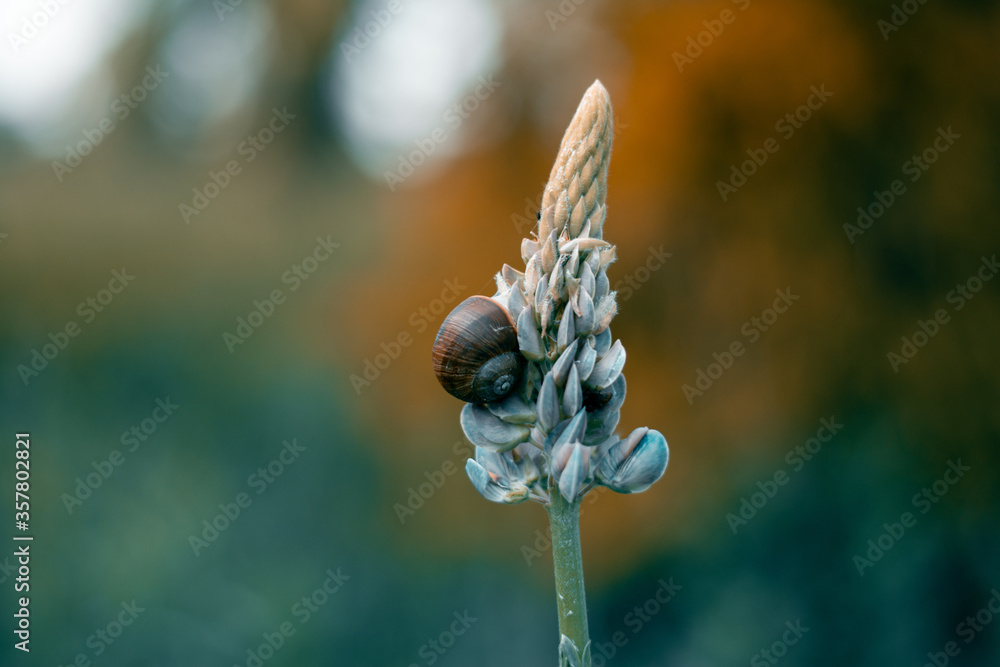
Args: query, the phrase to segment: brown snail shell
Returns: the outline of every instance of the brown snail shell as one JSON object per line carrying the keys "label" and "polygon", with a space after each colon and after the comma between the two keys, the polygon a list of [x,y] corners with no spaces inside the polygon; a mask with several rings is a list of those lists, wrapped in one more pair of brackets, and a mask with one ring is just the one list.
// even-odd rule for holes
{"label": "brown snail shell", "polygon": [[458,305],[444,320],[435,339],[432,358],[434,371],[443,388],[454,396],[466,402],[481,404],[501,400],[515,389],[524,371],[526,360],[519,348],[515,324],[507,311],[492,299],[482,296],[471,296]]}

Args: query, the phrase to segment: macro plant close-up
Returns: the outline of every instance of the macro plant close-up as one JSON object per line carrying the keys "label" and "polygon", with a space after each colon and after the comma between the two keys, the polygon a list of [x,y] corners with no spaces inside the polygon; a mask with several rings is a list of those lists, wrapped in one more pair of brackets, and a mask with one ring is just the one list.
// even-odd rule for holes
{"label": "macro plant close-up", "polygon": [[616,258],[616,248],[604,239],[607,181],[613,134],[613,115],[609,94],[598,80],[587,90],[564,136],[542,198],[537,227],[522,243],[523,272],[506,265],[496,274],[497,293],[491,298],[470,296],[446,317],[436,337],[433,352],[434,371],[445,390],[468,403],[461,411],[462,431],[476,449],[464,468],[473,485],[487,500],[514,505],[530,499],[545,505],[549,516],[560,632],[560,664],[590,667],[591,657],[579,527],[579,507],[583,496],[597,484],[625,494],[643,491],[662,476],[668,463],[668,444],[660,432],[645,427],[635,429],[623,440],[615,434],[626,392],[623,370],[627,352],[619,339],[612,343],[610,324],[617,311],[616,292],[611,289],[606,269]]}
{"label": "macro plant close-up", "polygon": [[718,667],[996,667],[1000,662],[1000,279],[1000,1],[987,0],[3,0],[0,10],[0,542],[0,667],[313,667]]}

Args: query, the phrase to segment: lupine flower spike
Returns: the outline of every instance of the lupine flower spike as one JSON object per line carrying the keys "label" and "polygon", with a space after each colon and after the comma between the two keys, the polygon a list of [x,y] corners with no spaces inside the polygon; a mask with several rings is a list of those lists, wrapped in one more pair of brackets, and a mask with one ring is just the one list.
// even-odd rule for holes
{"label": "lupine flower spike", "polygon": [[598,80],[587,90],[563,138],[545,190],[536,231],[521,243],[524,272],[505,265],[496,275],[497,292],[491,298],[473,297],[460,304],[445,320],[434,343],[434,368],[446,390],[467,402],[459,416],[464,433],[475,446],[475,458],[467,461],[466,472],[473,485],[489,501],[512,504],[531,499],[546,505],[551,521],[560,630],[560,665],[588,667],[591,663],[579,538],[579,502],[597,484],[621,493],[643,492],[664,474],[668,460],[668,443],[661,433],[642,426],[623,439],[615,434],[626,393],[624,369],[627,354],[621,341],[612,339],[610,324],[617,311],[616,293],[611,290],[606,268],[616,259],[616,248],[604,239],[607,181],[614,124],[609,94]]}

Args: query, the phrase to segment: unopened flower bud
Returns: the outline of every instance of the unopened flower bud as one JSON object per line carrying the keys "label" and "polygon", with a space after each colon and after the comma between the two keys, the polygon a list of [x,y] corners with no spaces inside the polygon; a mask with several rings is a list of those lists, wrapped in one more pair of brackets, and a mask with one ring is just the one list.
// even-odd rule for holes
{"label": "unopened flower bud", "polygon": [[509,482],[495,473],[491,473],[473,459],[467,459],[466,472],[470,480],[483,497],[493,502],[511,504],[516,504],[528,499],[530,493],[529,489],[525,484],[518,482]]}
{"label": "unopened flower bud", "polygon": [[645,490],[662,476],[668,464],[669,451],[666,439],[660,432],[643,427],[633,431],[627,438],[611,445],[603,455],[597,467],[597,476],[604,485],[620,493],[637,493]]}

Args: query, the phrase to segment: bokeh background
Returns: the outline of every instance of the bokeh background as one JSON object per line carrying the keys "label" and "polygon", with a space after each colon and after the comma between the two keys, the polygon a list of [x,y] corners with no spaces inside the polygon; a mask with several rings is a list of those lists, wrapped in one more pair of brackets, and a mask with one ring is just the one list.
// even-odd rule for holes
{"label": "bokeh background", "polygon": [[[96,665],[552,665],[557,629],[544,511],[532,502],[510,508],[483,501],[465,477],[458,402],[440,390],[430,370],[430,346],[450,300],[492,291],[491,276],[506,262],[516,267],[563,130],[586,87],[598,77],[612,94],[616,124],[606,234],[619,248],[610,278],[622,288],[614,332],[627,347],[629,392],[620,429],[649,425],[665,433],[673,456],[664,479],[641,496],[589,495],[581,519],[595,665],[921,665],[956,641],[955,665],[995,665],[1000,657],[1000,626],[987,605],[1000,585],[998,281],[985,281],[960,310],[954,292],[999,251],[1000,10],[991,2],[718,2],[420,0],[395,2],[110,0],[64,3],[4,2],[0,58],[0,429],[4,442],[2,496],[12,497],[14,433],[31,432],[32,652],[13,650],[14,573],[4,562],[2,664],[69,665],[80,656]],[[699,397],[683,392],[736,340],[747,349]],[[772,137],[780,148],[723,199],[718,185]],[[277,288],[287,298],[238,345],[224,338]],[[816,435],[823,418],[844,425],[800,470],[785,455]],[[939,308],[950,317],[906,364],[889,361]],[[862,234],[846,229],[898,178],[906,188]],[[958,135],[915,182],[905,164],[949,130]],[[743,526],[730,519],[780,470],[788,479]],[[210,522],[243,492],[252,502],[222,531],[195,549]],[[758,338],[747,334],[781,289],[799,296]],[[71,320],[80,328],[36,375],[23,371]],[[317,248],[318,237],[339,245],[298,284],[287,275]],[[118,450],[121,463],[79,504],[68,500]],[[99,637],[131,601],[145,610],[109,644]],[[859,574],[858,557],[880,539],[889,549]],[[295,631],[273,653],[259,647],[285,623]],[[333,595],[314,593],[337,568],[347,578]],[[119,293],[101,292],[122,268],[136,277]],[[908,510],[916,520],[897,540],[883,535]],[[150,422],[159,399],[179,405],[163,423]],[[970,468],[955,484],[935,483],[958,461]],[[291,440],[304,449],[288,464],[272,464]],[[779,645],[796,621],[809,630],[792,645]],[[813,86],[833,95],[804,112]],[[654,272],[639,269],[656,253],[670,253]],[[682,587],[661,606],[661,582]],[[4,501],[4,522],[14,534],[12,502]],[[798,111],[798,127],[775,124]],[[123,433],[148,429],[137,445]],[[936,501],[914,504],[925,487]]]}

